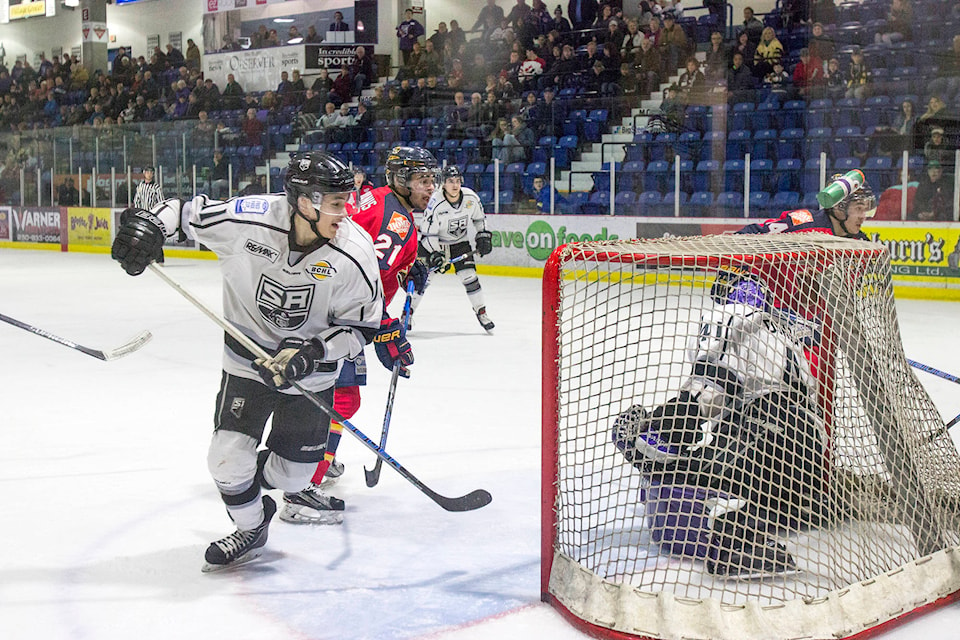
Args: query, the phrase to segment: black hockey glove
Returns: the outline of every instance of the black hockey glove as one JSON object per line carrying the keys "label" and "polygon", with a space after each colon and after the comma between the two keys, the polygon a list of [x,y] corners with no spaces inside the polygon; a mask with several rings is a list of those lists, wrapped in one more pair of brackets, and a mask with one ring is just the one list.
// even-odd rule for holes
{"label": "black hockey glove", "polygon": [[441,252],[437,251],[429,254],[427,258],[427,263],[430,271],[438,272],[442,273],[447,271],[450,265],[447,261],[445,255]]}
{"label": "black hockey glove", "polygon": [[151,262],[163,262],[163,243],[166,235],[163,223],[154,215],[148,211],[136,208],[129,208],[122,212],[118,231],[112,246],[111,257],[119,262],[127,274],[134,276],[141,274]]}
{"label": "black hockey glove", "polygon": [[323,342],[317,339],[307,340],[296,338],[285,338],[280,344],[274,356],[269,359],[255,359],[252,365],[267,386],[278,389],[285,389],[291,386],[289,381],[298,381],[316,372],[325,361],[325,350]]}
{"label": "black hockey glove", "polygon": [[484,230],[482,231],[478,231],[475,238],[476,249],[480,257],[482,257],[492,252],[492,232]]}
{"label": "black hockey glove", "polygon": [[399,320],[387,317],[382,319],[380,330],[374,338],[375,347],[378,358],[387,369],[392,370],[396,364],[400,364],[400,376],[409,377],[408,366],[413,364],[414,360],[412,349],[405,336],[405,328]]}
{"label": "black hockey glove", "polygon": [[406,277],[406,282],[413,282],[415,293],[422,295],[427,285],[427,281],[429,274],[426,264],[418,259],[413,262]]}

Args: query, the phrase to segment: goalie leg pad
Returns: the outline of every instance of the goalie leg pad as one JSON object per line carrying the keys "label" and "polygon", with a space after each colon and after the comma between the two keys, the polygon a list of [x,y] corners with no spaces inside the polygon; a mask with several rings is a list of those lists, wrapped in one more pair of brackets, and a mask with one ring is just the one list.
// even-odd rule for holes
{"label": "goalie leg pad", "polygon": [[767,524],[758,518],[755,505],[742,498],[719,496],[707,501],[707,519],[711,532],[706,564],[708,572],[716,576],[740,579],[756,579],[772,575],[789,575],[797,572],[796,562],[783,545],[775,540],[768,532]]}
{"label": "goalie leg pad", "polygon": [[662,551],[675,555],[702,559],[707,557],[711,538],[711,529],[708,522],[708,505],[710,500],[726,495],[698,487],[653,483],[645,490],[645,512],[649,519],[652,539],[659,544]]}

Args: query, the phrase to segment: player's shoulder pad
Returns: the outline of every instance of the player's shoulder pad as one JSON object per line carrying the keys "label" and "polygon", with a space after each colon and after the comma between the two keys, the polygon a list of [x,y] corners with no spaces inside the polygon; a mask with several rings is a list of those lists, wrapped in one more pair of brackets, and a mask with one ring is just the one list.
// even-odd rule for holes
{"label": "player's shoulder pad", "polygon": [[480,199],[478,194],[472,189],[468,187],[461,187],[461,191],[463,192],[464,204],[469,200],[477,203],[478,204],[480,203]]}

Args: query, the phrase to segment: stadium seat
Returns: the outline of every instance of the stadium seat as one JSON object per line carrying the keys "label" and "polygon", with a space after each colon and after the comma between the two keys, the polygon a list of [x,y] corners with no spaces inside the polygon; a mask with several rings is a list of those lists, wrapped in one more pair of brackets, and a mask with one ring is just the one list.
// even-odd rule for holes
{"label": "stadium seat", "polygon": [[781,211],[785,211],[795,209],[800,205],[800,193],[793,191],[779,191],[773,196],[772,203],[773,207]]}
{"label": "stadium seat", "polygon": [[777,161],[776,170],[776,178],[774,187],[776,191],[797,191],[800,187],[800,177],[802,169],[802,161],[795,158],[785,158]]}
{"label": "stadium seat", "polygon": [[676,193],[671,191],[665,194],[660,204],[655,207],[657,216],[668,217],[675,217],[675,202],[679,201],[680,207],[680,216],[683,217],[691,215],[686,208],[690,198],[685,192],[679,192],[679,198]]}
{"label": "stadium seat", "polygon": [[615,194],[614,203],[614,213],[618,215],[636,215],[638,211],[637,200],[637,194],[632,191],[620,191]]}
{"label": "stadium seat", "polygon": [[655,190],[662,192],[666,191],[667,180],[669,169],[669,163],[663,159],[658,161],[653,161],[647,164],[643,179],[643,191],[650,191]]}
{"label": "stadium seat", "polygon": [[743,194],[739,192],[722,192],[716,197],[715,207],[719,210],[718,212],[725,217],[738,217],[742,215],[743,207]]}
{"label": "stadium seat", "polygon": [[639,215],[657,215],[656,207],[662,202],[662,196],[659,191],[644,191],[637,196],[636,205]]}
{"label": "stadium seat", "polygon": [[681,215],[685,214],[692,217],[707,217],[712,215],[714,202],[714,193],[707,191],[699,191],[693,193],[686,205],[681,211]]}

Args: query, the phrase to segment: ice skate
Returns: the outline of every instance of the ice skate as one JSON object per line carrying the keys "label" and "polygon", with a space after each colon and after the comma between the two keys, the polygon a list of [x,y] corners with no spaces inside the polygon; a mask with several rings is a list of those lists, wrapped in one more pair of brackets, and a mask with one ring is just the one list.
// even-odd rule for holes
{"label": "ice skate", "polygon": [[239,530],[221,539],[211,543],[205,553],[205,563],[202,568],[202,572],[214,572],[244,564],[260,556],[268,538],[268,531],[269,525],[276,511],[276,505],[273,499],[268,496],[262,496],[263,510],[263,522],[253,530],[243,531]]}
{"label": "ice skate", "polygon": [[716,576],[747,580],[777,575],[782,576],[798,573],[795,561],[782,544],[757,529],[758,521],[747,513],[748,507],[745,501],[734,499],[726,501],[718,500],[729,504],[711,508],[711,537],[706,564],[709,573]]}
{"label": "ice skate", "polygon": [[287,522],[299,524],[326,524],[330,525],[343,523],[344,500],[325,494],[319,485],[311,483],[307,489],[297,493],[285,493],[283,497],[284,505],[280,515],[280,519]]}
{"label": "ice skate", "polygon": [[490,332],[494,329],[495,325],[486,313],[485,307],[480,307],[476,312],[478,320],[483,327],[487,332]]}
{"label": "ice skate", "polygon": [[344,472],[344,465],[335,459],[331,463],[326,471],[322,480],[321,481],[321,486],[327,487],[337,483]]}

